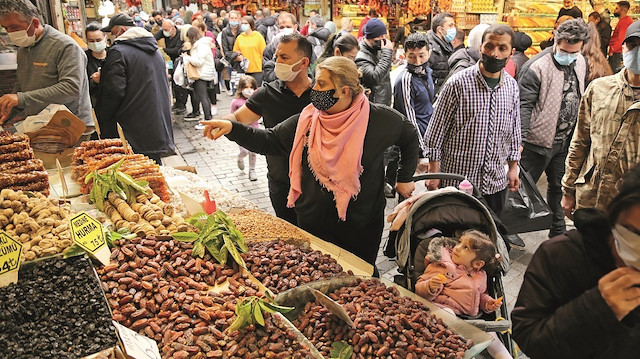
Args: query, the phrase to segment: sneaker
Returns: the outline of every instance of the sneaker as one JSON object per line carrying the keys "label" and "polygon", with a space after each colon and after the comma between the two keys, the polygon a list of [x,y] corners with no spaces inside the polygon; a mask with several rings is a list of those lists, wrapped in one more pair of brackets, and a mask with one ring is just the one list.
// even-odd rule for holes
{"label": "sneaker", "polygon": [[175,108],[174,110],[173,108],[173,113],[176,115],[183,115],[187,112],[186,108]]}
{"label": "sneaker", "polygon": [[244,157],[238,156],[237,161],[237,165],[240,170],[244,170],[245,168]]}
{"label": "sneaker", "polygon": [[229,96],[233,96],[234,95],[232,91],[233,90],[228,89],[230,90],[227,90],[228,97]]}
{"label": "sneaker", "polygon": [[525,245],[525,243],[521,237],[519,235],[515,234],[507,234],[509,235],[505,235],[505,240],[510,244],[512,248],[519,249],[524,249]]}
{"label": "sneaker", "polygon": [[257,177],[256,172],[254,169],[251,169],[249,172],[249,177],[250,181],[257,181]]}
{"label": "sneaker", "polygon": [[207,127],[206,126],[201,124],[197,124],[196,126],[195,124],[195,129],[198,130],[203,130]]}
{"label": "sneaker", "polygon": [[192,112],[188,114],[183,118],[186,121],[199,121],[200,119],[201,114],[199,113]]}
{"label": "sneaker", "polygon": [[215,116],[217,113],[217,108],[214,106],[212,106],[211,109],[211,116]]}

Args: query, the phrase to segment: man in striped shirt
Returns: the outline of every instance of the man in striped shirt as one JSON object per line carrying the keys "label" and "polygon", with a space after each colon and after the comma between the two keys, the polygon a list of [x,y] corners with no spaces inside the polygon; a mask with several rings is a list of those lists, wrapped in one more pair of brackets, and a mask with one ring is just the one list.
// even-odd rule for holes
{"label": "man in striped shirt", "polygon": [[[514,31],[505,24],[491,25],[483,34],[481,49],[482,58],[479,63],[456,74],[447,81],[441,91],[425,135],[426,156],[429,160],[429,172],[442,172],[455,173],[466,176],[481,192],[494,212],[499,216],[506,201],[507,190],[516,191],[520,184],[517,165],[520,158],[520,145],[521,141],[519,89],[515,80],[502,69],[513,54]],[[426,185],[430,190],[440,187],[440,180],[429,180]],[[445,180],[444,185],[453,185]],[[509,164],[505,172],[505,163]]]}

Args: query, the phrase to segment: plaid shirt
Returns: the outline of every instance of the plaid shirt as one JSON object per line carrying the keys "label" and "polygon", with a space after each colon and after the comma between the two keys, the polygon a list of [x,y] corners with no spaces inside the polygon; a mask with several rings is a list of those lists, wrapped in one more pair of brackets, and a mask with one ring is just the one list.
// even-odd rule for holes
{"label": "plaid shirt", "polygon": [[[503,70],[499,84],[493,89],[489,88],[477,64],[458,73],[447,81],[441,91],[425,135],[426,156],[431,161],[440,161],[440,172],[455,173],[463,175],[485,194],[493,194],[505,189],[507,182],[505,167],[505,161],[518,161],[520,157],[521,130],[520,121],[519,87],[514,79]],[[443,186],[455,184],[450,181],[443,181]]]}

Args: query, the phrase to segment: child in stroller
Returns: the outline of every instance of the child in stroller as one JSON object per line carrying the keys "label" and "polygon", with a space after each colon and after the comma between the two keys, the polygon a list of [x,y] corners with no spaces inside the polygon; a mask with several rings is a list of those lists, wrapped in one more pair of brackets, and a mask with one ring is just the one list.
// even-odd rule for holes
{"label": "child in stroller", "polygon": [[[493,274],[498,269],[500,257],[494,244],[488,236],[478,230],[468,230],[461,235],[459,241],[450,238],[442,237],[432,240],[429,245],[429,250],[425,259],[426,268],[424,274],[419,277],[415,287],[416,293],[453,314],[460,315],[477,316],[480,309],[487,313],[494,312],[501,307],[503,298],[492,299],[487,293],[487,272]],[[497,339],[486,349],[493,358],[501,359],[512,358],[508,350],[500,341],[495,333],[488,333]]]}

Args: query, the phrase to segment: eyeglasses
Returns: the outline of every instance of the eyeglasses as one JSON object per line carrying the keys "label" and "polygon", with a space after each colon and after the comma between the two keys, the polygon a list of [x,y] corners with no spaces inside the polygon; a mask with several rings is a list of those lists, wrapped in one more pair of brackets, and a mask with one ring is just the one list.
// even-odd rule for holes
{"label": "eyeglasses", "polygon": [[419,40],[421,41],[405,41],[405,48],[408,49],[412,49],[417,48],[419,49],[425,47],[427,44],[427,42],[423,40]]}

